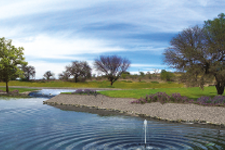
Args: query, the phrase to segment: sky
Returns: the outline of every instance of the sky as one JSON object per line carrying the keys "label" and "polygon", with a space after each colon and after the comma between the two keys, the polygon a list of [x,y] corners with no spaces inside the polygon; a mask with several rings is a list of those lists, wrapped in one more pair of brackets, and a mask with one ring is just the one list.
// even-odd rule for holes
{"label": "sky", "polygon": [[[221,13],[225,13],[225,0],[130,0],[38,0],[34,1],[28,0],[0,0],[0,37],[4,37],[12,40],[12,45],[19,47],[24,47],[24,56],[29,65],[34,66],[36,71],[36,79],[41,79],[46,71],[50,71],[55,73],[55,77],[58,78],[58,74],[65,71],[65,66],[72,64],[72,61],[87,61],[92,68],[95,59],[102,55],[108,56],[115,55],[131,60],[131,67],[127,70],[133,74],[143,71],[144,72],[164,69],[168,71],[175,71],[170,67],[163,63],[165,49],[169,47],[171,39],[185,29],[197,25],[202,26],[206,20],[215,18]],[[91,72],[98,74],[95,69]]]}

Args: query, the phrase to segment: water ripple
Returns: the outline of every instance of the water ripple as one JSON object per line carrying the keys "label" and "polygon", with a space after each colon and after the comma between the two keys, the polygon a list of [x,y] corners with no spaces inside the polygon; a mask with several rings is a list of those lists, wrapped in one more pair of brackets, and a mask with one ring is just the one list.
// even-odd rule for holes
{"label": "water ripple", "polygon": [[[18,150],[81,150],[145,150],[143,120],[144,119],[126,116],[119,116],[101,117],[95,114],[91,114],[71,111],[63,111],[47,105],[42,105],[43,99],[30,99],[29,104],[25,105],[23,104],[26,100],[17,100],[5,102],[1,101],[0,120],[0,149],[9,150],[15,149]],[[149,120],[147,128],[147,138],[146,149],[151,149],[155,150],[159,149],[168,150],[172,149],[179,150],[181,149],[186,150],[203,149],[201,150],[212,149],[222,150],[225,146],[225,130],[196,127],[189,125],[166,123]],[[19,102],[22,102],[21,106]]]}

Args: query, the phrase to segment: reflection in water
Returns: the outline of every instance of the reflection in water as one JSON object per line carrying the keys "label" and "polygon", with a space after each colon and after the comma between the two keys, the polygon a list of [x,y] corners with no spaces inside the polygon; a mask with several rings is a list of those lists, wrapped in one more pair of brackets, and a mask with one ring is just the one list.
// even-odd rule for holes
{"label": "reflection in water", "polygon": [[[126,149],[131,150],[144,149],[144,135],[143,124],[144,118],[140,118],[136,117],[113,114],[105,116],[106,112],[99,112],[90,110],[89,113],[83,112],[87,110],[72,110],[72,108],[58,108],[51,106],[42,104],[43,101],[48,100],[45,98],[34,98],[12,99],[4,100],[0,98],[0,149],[9,150],[60,150],[64,149],[73,150],[80,150],[84,149],[91,150],[99,150],[103,149],[122,150]],[[223,129],[217,128],[203,128],[202,126],[194,125],[188,125],[164,122],[160,121],[148,120],[148,125],[146,129],[146,149],[163,149],[167,150],[174,149],[223,149],[225,146],[225,133]]]}
{"label": "reflection in water", "polygon": [[50,98],[55,96],[61,93],[62,92],[73,92],[77,89],[41,89],[43,90],[36,91],[29,94],[29,96],[34,97],[35,97]]}

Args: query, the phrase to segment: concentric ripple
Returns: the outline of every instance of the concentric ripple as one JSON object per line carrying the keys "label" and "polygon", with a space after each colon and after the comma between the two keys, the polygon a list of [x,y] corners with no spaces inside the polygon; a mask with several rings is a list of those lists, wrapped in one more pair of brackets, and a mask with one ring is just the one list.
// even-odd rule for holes
{"label": "concentric ripple", "polygon": [[0,149],[5,150],[65,150],[130,150],[159,149],[167,150],[174,149],[180,150],[181,149],[187,150],[202,149],[216,149],[220,150],[225,148],[225,130],[217,129],[198,127],[192,125],[174,124],[148,120],[147,133],[146,139],[147,141],[145,149],[143,119],[134,117],[124,116],[100,116],[96,114],[85,113],[70,111],[63,111],[57,108],[47,105],[43,105],[42,101],[47,99],[35,98],[30,98],[26,99],[16,99],[0,100]]}

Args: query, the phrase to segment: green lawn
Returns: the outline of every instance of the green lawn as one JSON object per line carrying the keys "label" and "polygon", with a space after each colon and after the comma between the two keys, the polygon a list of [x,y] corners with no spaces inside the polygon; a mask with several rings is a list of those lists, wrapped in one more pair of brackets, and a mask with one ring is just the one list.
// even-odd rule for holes
{"label": "green lawn", "polygon": [[[45,82],[34,82],[16,81],[10,81],[9,84],[9,86],[19,86],[38,87],[64,87],[83,88],[111,88],[128,89],[132,89],[151,88],[176,88],[183,87],[183,84],[171,83],[158,83],[136,82],[117,81],[112,85],[114,86],[110,86],[110,82],[106,81],[100,81],[82,82],[75,83],[73,82],[53,81]],[[4,82],[0,82],[0,86],[5,86],[5,84]]]}
{"label": "green lawn", "polygon": [[209,96],[211,97],[217,95],[217,92],[215,87],[213,86],[211,87],[205,87],[204,90],[202,90],[198,87],[188,88],[169,88],[151,89],[144,89],[126,90],[106,91],[102,91],[98,92],[100,93],[107,96],[111,97],[124,98],[134,98],[138,99],[138,98],[146,96],[146,94],[153,94],[159,92],[165,92],[170,95],[170,94],[175,93],[180,93],[182,97],[183,96],[187,96],[187,97],[192,99],[196,99],[202,96]]}
{"label": "green lawn", "polygon": [[[183,96],[187,96],[189,98],[196,99],[202,96],[212,96],[210,97],[217,95],[216,89],[214,86],[210,87],[205,87],[203,91],[201,89],[197,87],[191,88],[183,88],[183,84],[169,83],[148,83],[144,82],[118,81],[113,84],[113,87],[109,86],[110,84],[109,82],[105,81],[98,82],[96,81],[82,83],[66,82],[61,81],[39,82],[34,82],[14,81],[10,81],[8,86],[18,86],[39,87],[63,87],[84,88],[119,88],[124,90],[103,91],[100,91],[101,94],[111,97],[131,98],[135,98],[137,99],[146,95],[147,94],[153,94],[159,92],[165,92],[170,95],[170,94],[175,93],[179,93]],[[21,92],[35,90],[37,89],[15,88],[10,88],[10,91],[17,89]],[[5,83],[1,82],[0,81],[0,86],[5,86]],[[0,89],[5,90],[5,88],[0,88]]]}
{"label": "green lawn", "polygon": [[[19,94],[20,93],[28,91],[33,91],[38,89],[36,89],[22,88],[10,88],[9,86],[9,91],[18,90],[19,90]],[[6,91],[6,88],[4,87],[5,88],[1,87],[0,86],[0,90]]]}

